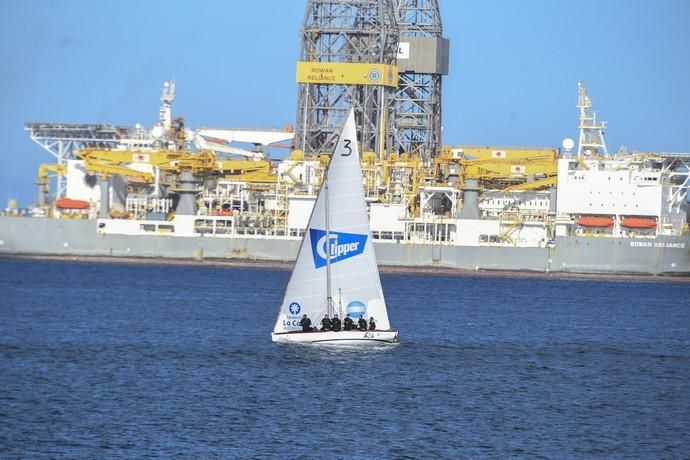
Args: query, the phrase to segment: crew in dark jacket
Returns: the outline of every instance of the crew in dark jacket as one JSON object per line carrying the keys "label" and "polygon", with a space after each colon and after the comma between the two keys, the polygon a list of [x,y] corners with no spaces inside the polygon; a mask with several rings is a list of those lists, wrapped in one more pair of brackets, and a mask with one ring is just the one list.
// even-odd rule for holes
{"label": "crew in dark jacket", "polygon": [[375,321],[373,317],[370,317],[369,322],[369,330],[374,330],[376,329],[376,325]]}
{"label": "crew in dark jacket", "polygon": [[321,329],[322,331],[326,331],[331,329],[331,321],[329,317],[327,316],[325,316],[322,320],[322,325]]}
{"label": "crew in dark jacket", "polygon": [[363,316],[360,316],[359,320],[358,321],[358,329],[361,331],[366,331],[367,329],[367,323]]}
{"label": "crew in dark jacket", "polygon": [[311,320],[306,316],[308,315],[304,314],[299,324],[302,328],[303,333],[304,332],[308,332],[312,331],[311,322]]}
{"label": "crew in dark jacket", "polygon": [[336,313],[334,316],[331,321],[331,330],[334,331],[340,331],[341,329],[341,321]]}
{"label": "crew in dark jacket", "polygon": [[346,318],[343,321],[343,327],[345,331],[349,331],[353,329],[354,327],[354,323],[350,316],[350,314],[347,314]]}

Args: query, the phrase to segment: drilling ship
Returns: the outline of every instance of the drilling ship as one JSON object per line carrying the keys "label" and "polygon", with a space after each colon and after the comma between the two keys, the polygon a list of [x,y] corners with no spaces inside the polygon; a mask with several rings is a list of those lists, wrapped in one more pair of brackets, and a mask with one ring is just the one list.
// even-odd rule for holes
{"label": "drilling ship", "polygon": [[[449,43],[443,36],[437,0],[308,0],[301,36],[301,54],[295,70],[298,88],[296,125],[277,129],[191,128],[172,114],[176,83],[164,84],[158,120],[152,128],[86,124],[26,123],[30,138],[58,160],[38,167],[39,200],[36,205],[22,211],[11,205],[0,218],[0,254],[129,257],[145,258],[294,261],[331,153],[350,107],[355,111],[363,178],[377,260],[381,265],[469,270],[522,270],[546,272],[690,275],[690,235],[688,228],[689,153],[608,151],[604,136],[605,123],[598,121],[583,83],[578,84],[578,139],[566,138],[559,148],[443,146],[441,142],[441,78],[448,73]],[[273,162],[266,153],[274,146],[288,147],[289,155]]]}
{"label": "drilling ship", "polygon": [[[538,272],[677,275],[690,275],[690,234],[688,230],[688,154],[620,152],[610,156],[604,138],[605,123],[598,122],[583,84],[578,84],[579,142],[566,138],[560,148],[445,147],[442,154],[429,163],[408,155],[392,155],[381,162],[372,152],[363,154],[361,160],[377,259],[382,266],[439,267],[466,270],[524,270]],[[58,132],[84,144],[75,157],[60,164],[41,164],[37,180],[42,197],[38,205],[22,213],[9,207],[0,219],[0,254],[131,257],[198,260],[211,259],[294,261],[329,158],[325,155],[308,159],[297,149],[279,163],[268,160],[263,147],[294,138],[291,130],[186,129],[181,120],[172,118],[173,82],[164,84],[159,123],[151,129],[96,125],[65,126],[44,124],[26,124],[37,143]],[[64,190],[63,197],[52,200],[48,181],[52,174]],[[238,141],[253,144],[252,150],[231,146]]]}

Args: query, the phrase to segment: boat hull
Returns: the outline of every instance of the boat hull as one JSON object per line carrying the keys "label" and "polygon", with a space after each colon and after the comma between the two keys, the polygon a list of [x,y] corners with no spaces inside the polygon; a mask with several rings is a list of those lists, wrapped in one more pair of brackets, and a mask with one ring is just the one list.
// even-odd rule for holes
{"label": "boat hull", "polygon": [[272,341],[276,343],[328,344],[366,345],[385,344],[395,343],[399,341],[399,335],[398,331],[390,330],[384,330],[362,331],[357,330],[355,331],[318,331],[308,332],[296,331],[277,333],[272,333]]}
{"label": "boat hull", "polygon": [[[690,234],[679,236],[658,236],[654,238],[614,238],[557,236],[553,247],[462,246],[413,243],[374,242],[378,265],[432,268],[436,267],[466,270],[522,270],[538,272],[669,275],[690,276]],[[0,216],[0,255],[75,256],[125,257],[194,260],[212,259],[223,260],[261,260],[291,263],[295,260],[300,243],[299,239],[241,236],[230,238],[194,237],[156,235],[146,236],[98,234],[96,220],[78,220]]]}

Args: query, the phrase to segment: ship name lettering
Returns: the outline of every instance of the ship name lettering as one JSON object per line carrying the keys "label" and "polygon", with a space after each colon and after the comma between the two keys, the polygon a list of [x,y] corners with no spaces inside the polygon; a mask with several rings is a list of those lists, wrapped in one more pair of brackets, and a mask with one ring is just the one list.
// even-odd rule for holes
{"label": "ship name lettering", "polygon": [[662,242],[661,242],[659,243],[655,243],[655,247],[662,248],[673,248],[682,249],[685,247],[685,243]]}
{"label": "ship name lettering", "polygon": [[676,249],[683,249],[686,247],[686,243],[678,242],[645,242],[633,241],[629,243],[631,247],[669,248]]}
{"label": "ship name lettering", "polygon": [[632,241],[630,244],[631,247],[653,247],[653,246],[652,242],[646,242]]}

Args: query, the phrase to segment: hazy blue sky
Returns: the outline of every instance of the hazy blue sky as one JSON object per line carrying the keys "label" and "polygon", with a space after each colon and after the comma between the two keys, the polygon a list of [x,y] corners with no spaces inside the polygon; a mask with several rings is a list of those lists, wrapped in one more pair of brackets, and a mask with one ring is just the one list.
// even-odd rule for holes
{"label": "hazy blue sky", "polygon": [[[157,119],[162,81],[174,77],[178,85],[174,113],[185,117],[188,126],[277,127],[294,123],[296,107],[295,62],[299,55],[299,36],[306,0],[142,1],[114,1],[0,0],[0,133],[4,139],[0,162],[0,207],[12,196],[25,206],[36,197],[34,181],[38,164],[53,158],[31,141],[22,126],[26,121],[152,125]],[[577,80],[584,80],[601,119],[609,121],[608,142],[612,151],[625,144],[629,149],[690,152],[690,1],[686,0],[542,0],[440,1],[445,36],[451,40],[450,73],[443,82],[444,144],[559,146],[563,137],[577,137]]]}

